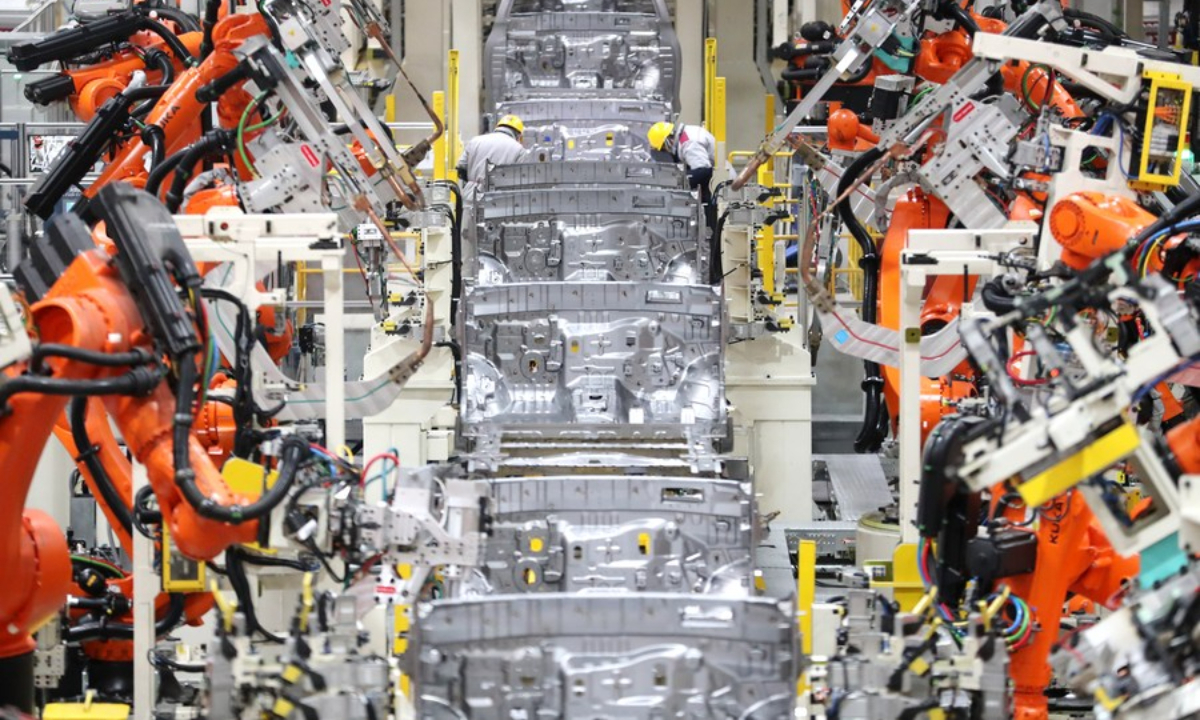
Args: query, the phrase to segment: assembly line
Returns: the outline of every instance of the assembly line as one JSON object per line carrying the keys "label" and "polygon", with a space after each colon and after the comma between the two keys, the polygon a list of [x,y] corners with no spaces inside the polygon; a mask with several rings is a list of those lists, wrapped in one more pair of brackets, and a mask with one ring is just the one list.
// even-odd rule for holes
{"label": "assembly line", "polygon": [[[1200,85],[1200,8],[1185,0],[1170,28],[1165,0],[1154,27],[1080,3],[954,0],[755,1],[741,13],[723,0],[305,0],[46,3],[0,35],[0,95],[10,77],[24,98],[0,108],[0,212],[5,245],[0,286],[0,570],[0,713],[49,720],[307,720],[688,718],[886,720],[1200,717],[1200,222],[1195,91]],[[426,44],[451,43],[440,76],[421,63]],[[462,133],[460,100],[481,112]]]}

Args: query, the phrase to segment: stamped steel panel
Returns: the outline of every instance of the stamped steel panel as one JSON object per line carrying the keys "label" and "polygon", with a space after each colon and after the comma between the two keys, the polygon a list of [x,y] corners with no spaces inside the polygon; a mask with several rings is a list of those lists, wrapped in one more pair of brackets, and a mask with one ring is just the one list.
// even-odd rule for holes
{"label": "stamped steel panel", "polygon": [[462,414],[464,435],[487,434],[497,430],[476,425],[504,426],[504,433],[518,433],[524,425],[560,426],[541,428],[537,437],[577,435],[579,425],[606,425],[611,437],[674,437],[715,432],[725,417],[721,361],[721,310],[719,293],[713,287],[642,283],[536,283],[473,288],[466,296],[464,328],[465,376]]}
{"label": "stamped steel panel", "polygon": [[602,589],[747,594],[750,587],[756,538],[754,495],[750,483],[715,479],[633,476],[570,475],[546,477],[509,477],[491,480],[492,533],[487,543],[485,572],[496,593],[574,591]]}
{"label": "stamped steel panel", "polygon": [[514,718],[611,718],[655,720],[670,718],[739,718],[745,720],[790,720],[801,663],[794,630],[796,614],[792,603],[756,598],[719,598],[660,593],[511,595],[440,602],[418,606],[411,636],[422,651],[405,656],[406,670],[417,686],[416,716],[431,719],[510,720]]}

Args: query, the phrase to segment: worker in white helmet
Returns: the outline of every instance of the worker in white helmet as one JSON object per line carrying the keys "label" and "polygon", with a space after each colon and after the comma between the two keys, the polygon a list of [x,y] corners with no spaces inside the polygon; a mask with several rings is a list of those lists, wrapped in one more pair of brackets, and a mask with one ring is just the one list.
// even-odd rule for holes
{"label": "worker in white helmet", "polygon": [[489,166],[508,164],[518,161],[524,152],[522,141],[524,126],[522,120],[513,114],[501,117],[492,131],[474,138],[468,142],[456,167],[460,183],[468,190],[467,194],[472,196],[474,187],[484,180]]}
{"label": "worker in white helmet", "polygon": [[707,205],[711,196],[710,186],[715,162],[716,142],[713,135],[700,126],[679,124],[667,122],[660,122],[653,125],[648,132],[649,144],[654,150],[669,153],[677,162],[681,162],[686,166],[690,184],[693,190],[699,189],[702,201]]}

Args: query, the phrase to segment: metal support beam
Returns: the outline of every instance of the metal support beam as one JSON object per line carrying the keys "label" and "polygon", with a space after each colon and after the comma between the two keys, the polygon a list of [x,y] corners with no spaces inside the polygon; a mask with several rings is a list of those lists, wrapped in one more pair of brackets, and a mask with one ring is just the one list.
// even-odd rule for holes
{"label": "metal support beam", "polygon": [[[160,583],[154,569],[154,542],[140,533],[132,533],[133,595],[133,649],[134,667],[133,720],[151,720],[154,716],[157,674],[146,659],[155,644],[155,600],[160,590]],[[135,460],[132,464],[132,492],[136,496],[140,489],[149,484],[146,467]]]}
{"label": "metal support beam", "polygon": [[[482,57],[483,49],[482,24],[482,0],[453,0],[451,10],[450,48],[458,51],[458,80],[459,96],[457,100],[457,129],[460,137],[471,138],[478,134],[482,99]],[[453,104],[455,98],[449,98]]]}
{"label": "metal support beam", "polygon": [[712,5],[714,30],[721,47],[721,75],[727,78],[728,107],[740,109],[727,128],[727,146],[733,148],[754,148],[762,139],[761,129],[764,125],[762,96],[765,88],[756,60],[755,48],[754,5],[734,2],[717,2]]}
{"label": "metal support beam", "polygon": [[[446,87],[446,57],[450,48],[451,26],[451,4],[441,0],[405,0],[404,45],[404,65],[407,73],[423,91],[430,92]],[[399,122],[429,122],[429,118],[408,89],[400,82],[395,89],[397,117]],[[416,137],[411,138],[403,137],[397,139],[401,142],[415,141]]]}
{"label": "metal support beam", "polygon": [[[899,465],[899,516],[902,543],[915,543],[919,539],[914,520],[921,473],[921,393],[920,320],[926,281],[934,276],[947,275],[990,277],[1006,270],[995,261],[1001,252],[1021,247],[1031,247],[1034,228],[1008,229],[980,231],[956,230],[911,230],[901,257],[901,277],[899,295],[901,346],[900,350]],[[965,316],[971,312],[970,304],[964,304],[962,312]]]}
{"label": "metal support beam", "polygon": [[702,119],[704,82],[703,69],[705,30],[705,0],[677,0],[675,15],[675,26],[681,49],[681,58],[680,117],[689,122],[697,122]]}
{"label": "metal support beam", "polygon": [[1144,0],[1121,0],[1121,23],[1125,31],[1132,40],[1145,41],[1144,16]]}

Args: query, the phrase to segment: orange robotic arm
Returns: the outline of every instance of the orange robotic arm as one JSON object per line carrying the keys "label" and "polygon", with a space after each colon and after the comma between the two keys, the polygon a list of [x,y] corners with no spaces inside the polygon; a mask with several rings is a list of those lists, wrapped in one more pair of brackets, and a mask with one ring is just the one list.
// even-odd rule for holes
{"label": "orange robotic arm", "polygon": [[[108,100],[128,86],[133,74],[138,71],[145,71],[150,85],[164,82],[163,70],[151,66],[148,59],[131,48],[117,52],[112,58],[82,68],[66,70],[59,75],[28,84],[25,91],[26,97],[32,101],[44,105],[63,99],[68,99],[75,114],[84,122],[89,122],[99,108]],[[155,41],[145,47],[165,54],[173,69],[172,76],[185,68],[177,57],[166,53],[165,42],[153,35]],[[197,53],[202,37],[200,32],[180,34],[179,39],[193,56]]]}
{"label": "orange robotic arm", "polygon": [[[231,52],[247,38],[267,34],[268,28],[264,18],[257,14],[237,14],[220,21],[214,31],[215,49],[201,64],[182,73],[157,103],[146,120],[146,124],[162,128],[166,155],[174,153],[197,138],[202,114],[207,110],[207,103],[196,98],[197,90],[233,70],[239,61]],[[151,148],[137,136],[120,149],[101,175],[84,193],[89,197],[94,196],[99,189],[114,181],[126,181],[138,186],[144,185],[146,179],[145,156]],[[235,125],[248,101],[244,91],[234,90],[224,95],[218,105],[218,115],[226,128]]]}
{"label": "orange robotic arm", "polygon": [[847,151],[861,151],[874,146],[879,140],[878,136],[869,127],[863,126],[855,112],[845,108],[839,108],[831,113],[827,122],[829,145],[831,149]]}
{"label": "orange robotic arm", "polygon": [[[34,648],[31,633],[60,608],[71,585],[70,557],[63,534],[47,515],[23,507],[36,464],[69,395],[134,392],[138,395],[107,395],[103,401],[134,454],[146,467],[165,519],[181,551],[195,558],[210,559],[232,544],[253,540],[258,524],[252,520],[236,524],[210,519],[182,498],[174,467],[172,431],[177,428],[175,398],[158,372],[144,365],[129,371],[63,355],[47,359],[48,376],[29,373],[23,363],[6,369],[0,397],[8,411],[0,420],[0,453],[8,473],[8,500],[0,505],[0,564],[11,575],[5,592],[0,594],[0,659],[27,655]],[[27,284],[53,277],[48,289],[32,307],[32,320],[43,342],[104,354],[129,352],[137,348],[151,350],[147,321],[109,254],[100,248],[83,251],[92,243],[86,227],[74,215],[64,215],[50,225],[47,241],[33,250],[41,261],[29,261],[35,268],[19,275]],[[186,452],[192,469],[189,479],[198,493],[216,505],[242,507],[251,500],[230,491],[197,439],[188,432]],[[151,200],[126,186],[115,186],[99,196],[100,210],[110,210],[113,203]],[[124,208],[130,215],[144,219],[147,228],[160,228],[166,212],[158,205],[158,217],[144,204]],[[74,260],[55,278],[53,267],[74,256]]]}
{"label": "orange robotic arm", "polygon": [[1050,230],[1055,239],[1062,247],[1062,260],[1067,266],[1081,271],[1094,260],[1121,249],[1129,240],[1158,219],[1129,198],[1093,192],[1077,192],[1066,197],[1055,204],[1050,213]]}
{"label": "orange robotic arm", "polygon": [[1010,662],[1010,673],[1014,686],[1014,720],[1045,720],[1048,716],[1048,703],[1045,691],[1053,677],[1048,658],[1058,639],[1065,604],[1072,594],[1078,594],[1111,609],[1124,586],[1139,573],[1138,558],[1125,558],[1115,553],[1086,502],[1072,490],[1039,509],[1037,557],[1034,572],[1005,579],[1014,593],[1025,600],[1033,612],[1034,630],[1028,643],[1013,652]]}

